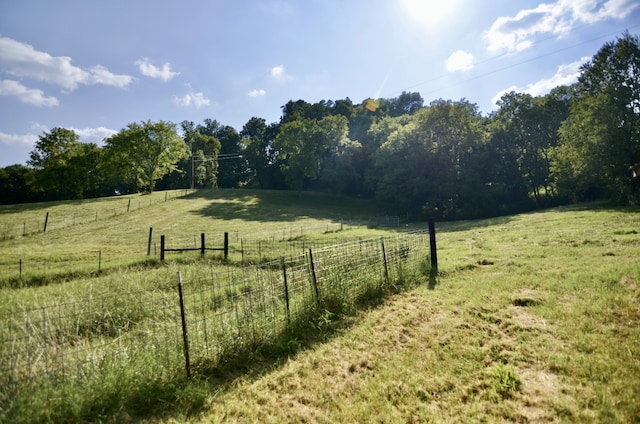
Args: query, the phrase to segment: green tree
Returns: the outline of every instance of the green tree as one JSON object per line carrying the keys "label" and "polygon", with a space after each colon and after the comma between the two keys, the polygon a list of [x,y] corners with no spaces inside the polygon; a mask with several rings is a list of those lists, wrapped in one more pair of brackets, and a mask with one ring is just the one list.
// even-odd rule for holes
{"label": "green tree", "polygon": [[640,161],[640,38],[627,32],[614,42],[606,43],[587,63],[582,66],[576,89],[576,99],[570,109],[570,114],[559,130],[562,144],[554,150],[552,167],[559,192],[574,200],[601,198],[608,198],[623,202],[640,202],[639,186],[628,178],[629,166]]}
{"label": "green tree", "polygon": [[343,116],[336,115],[326,117],[320,120],[308,119],[299,119],[281,124],[280,131],[273,144],[281,163],[280,167],[284,175],[285,181],[290,188],[301,189],[310,181],[316,180],[326,159],[333,154],[337,154],[349,144],[348,133],[348,120]]}
{"label": "green tree", "polygon": [[95,174],[99,155],[97,146],[93,144],[84,144],[80,142],[76,133],[71,130],[56,127],[40,136],[30,156],[28,163],[35,171],[35,181],[34,190],[41,191],[46,199],[68,199],[81,198],[88,194],[96,191],[98,176]]}
{"label": "green tree", "polygon": [[240,133],[242,146],[242,154],[247,164],[249,173],[247,183],[251,183],[252,179],[260,188],[278,188],[282,186],[282,178],[277,161],[277,155],[275,150],[272,145],[279,130],[279,124],[273,124],[267,125],[265,120],[261,118],[253,117],[244,126]]}
{"label": "green tree", "polygon": [[163,121],[154,122],[148,121],[139,123],[132,123],[116,134],[105,140],[105,163],[115,181],[123,181],[130,184],[137,190],[142,187],[152,192],[156,181],[165,175],[177,169],[177,163],[188,155],[188,150],[184,142],[177,134],[175,124]]}
{"label": "green tree", "polygon": [[488,180],[482,170],[486,163],[484,122],[475,105],[463,100],[459,102],[437,100],[414,114],[409,121],[392,132],[376,154],[376,170],[379,175],[375,197],[393,204],[398,214],[404,212],[451,218],[477,216],[487,211],[487,207],[491,205],[490,192],[486,189]]}

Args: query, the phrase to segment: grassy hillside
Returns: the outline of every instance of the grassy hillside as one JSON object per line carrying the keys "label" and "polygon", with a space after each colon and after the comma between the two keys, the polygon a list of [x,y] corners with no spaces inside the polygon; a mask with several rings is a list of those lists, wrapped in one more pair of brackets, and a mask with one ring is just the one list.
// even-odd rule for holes
{"label": "grassy hillside", "polygon": [[[160,235],[165,235],[169,248],[199,247],[201,233],[207,234],[209,246],[222,246],[224,232],[229,232],[234,253],[239,250],[241,240],[275,239],[279,240],[306,237],[361,225],[380,222],[383,217],[382,212],[369,201],[337,197],[316,193],[296,193],[275,191],[227,190],[204,190],[185,195],[185,191],[157,192],[150,195],[137,195],[76,201],[0,206],[0,231],[4,231],[4,240],[0,239],[0,286],[44,285],[51,281],[67,280],[123,266],[143,263],[158,257]],[[149,229],[153,228],[151,257],[147,256]],[[47,231],[42,231],[48,213]],[[230,259],[239,259],[237,254]]]}
{"label": "grassy hillside", "polygon": [[[640,422],[637,398],[640,389],[640,209],[611,209],[600,205],[585,205],[486,220],[437,223],[439,274],[436,281],[417,281],[420,287],[379,300],[372,298],[366,309],[326,315],[312,329],[289,340],[276,356],[251,355],[248,362],[220,368],[187,381],[172,381],[152,392],[141,383],[136,391],[125,385],[137,380],[128,370],[104,386],[104,393],[70,392],[65,404],[71,421],[226,422],[552,422]],[[369,202],[307,193],[231,190],[196,192],[183,198],[164,198],[165,193],[154,193],[155,200],[144,207],[145,196],[134,196],[131,205],[141,199],[141,207],[127,211],[128,198],[0,208],[0,228],[23,225],[26,216],[43,217],[48,210],[51,218],[84,210],[93,220],[48,229],[46,233],[12,236],[0,242],[0,274],[3,314],[27,305],[42,305],[128,290],[148,290],[175,282],[176,269],[195,275],[203,264],[196,253],[172,255],[165,266],[146,256],[148,229],[154,227],[154,243],[161,233],[177,243],[194,244],[194,235],[230,232],[234,244],[231,265],[241,264],[240,242],[265,241],[263,255],[277,257],[285,251],[269,252],[268,240],[309,243],[328,243],[389,234],[397,229],[374,228],[384,213]],[[39,406],[44,412],[33,416],[61,420],[54,407],[61,399],[51,399]],[[16,279],[16,260],[20,259],[46,264],[34,270],[25,269],[21,279]],[[95,272],[97,251],[103,251],[103,270]],[[123,211],[109,214],[110,201],[122,206]],[[216,261],[205,260],[206,266],[218,266]],[[23,288],[9,288],[21,280]],[[404,228],[425,227],[422,222]]]}
{"label": "grassy hillside", "polygon": [[640,388],[640,217],[638,210],[615,210],[589,207],[560,209],[491,220],[442,224],[439,229],[441,274],[434,291],[425,286],[387,299],[384,303],[349,318],[328,340],[310,346],[262,373],[243,375],[221,386],[213,383],[202,415],[187,416],[184,410],[174,415],[178,421],[207,422],[640,422],[640,409],[637,399]]}

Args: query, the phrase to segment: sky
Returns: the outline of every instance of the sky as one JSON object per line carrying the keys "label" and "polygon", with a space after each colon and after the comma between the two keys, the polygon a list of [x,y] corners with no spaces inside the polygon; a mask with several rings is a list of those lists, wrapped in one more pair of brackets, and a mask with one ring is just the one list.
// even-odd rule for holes
{"label": "sky", "polygon": [[0,0],[0,167],[26,163],[39,137],[57,127],[75,130],[81,141],[102,145],[103,140],[134,122],[163,120],[179,124],[186,119],[198,124],[209,118],[239,130],[253,117],[263,118],[269,123],[279,121],[285,103],[301,99],[309,103],[350,98],[356,105],[369,98],[394,98],[405,92],[419,92],[427,105],[435,99],[470,100],[486,115],[494,111],[501,94],[512,90],[540,96],[559,85],[575,83],[580,67],[607,42],[614,41],[627,29],[631,34],[640,34],[640,0],[481,0],[107,0]]}

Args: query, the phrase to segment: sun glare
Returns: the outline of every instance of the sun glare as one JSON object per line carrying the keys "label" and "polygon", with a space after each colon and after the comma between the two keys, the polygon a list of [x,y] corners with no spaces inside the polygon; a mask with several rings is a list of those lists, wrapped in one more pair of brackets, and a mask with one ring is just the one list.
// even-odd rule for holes
{"label": "sun glare", "polygon": [[458,11],[460,3],[458,0],[402,0],[402,5],[408,15],[417,23],[427,29],[433,29],[443,24]]}

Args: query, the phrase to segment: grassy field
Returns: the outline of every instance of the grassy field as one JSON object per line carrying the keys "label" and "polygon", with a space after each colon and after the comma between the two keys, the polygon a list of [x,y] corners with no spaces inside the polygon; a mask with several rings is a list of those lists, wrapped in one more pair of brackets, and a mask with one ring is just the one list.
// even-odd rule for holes
{"label": "grassy field", "polygon": [[[325,314],[309,329],[293,335],[283,347],[265,354],[256,352],[194,379],[165,381],[163,387],[135,385],[136,375],[127,371],[112,381],[104,381],[104,394],[69,392],[68,421],[230,422],[640,422],[640,210],[611,208],[601,205],[582,205],[487,220],[437,223],[439,271],[436,281],[416,281],[417,287],[379,299],[371,297],[363,308]],[[201,261],[181,256],[160,267],[145,256],[149,226],[173,239],[193,243],[193,234],[229,231],[239,239],[279,239],[324,242],[392,234],[394,230],[361,226],[378,222],[383,213],[365,201],[351,201],[319,195],[229,190],[197,193],[112,217],[0,242],[0,281],[4,281],[2,311],[18,310],[24,304],[47,304],[80,297],[110,293],[127,285],[133,290],[173,284],[178,267],[195,276]],[[15,280],[12,257],[34,255],[53,260],[99,249],[113,253],[114,260],[100,273],[94,273],[92,264],[74,274],[64,267],[22,279],[32,282],[19,289],[10,287]],[[0,209],[0,219],[21,223],[21,213],[35,213],[26,206],[19,210]],[[60,422],[65,418],[50,411],[34,416]],[[102,401],[102,406],[88,402],[86,397]],[[425,227],[422,222],[404,228]],[[341,232],[340,223],[349,223]]]}

